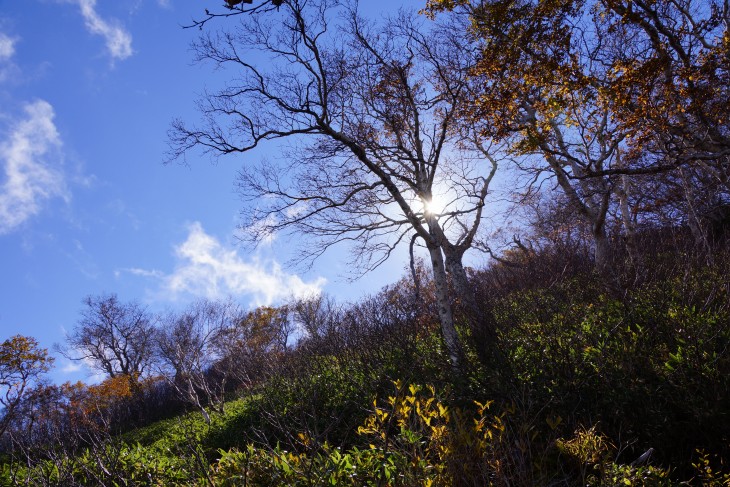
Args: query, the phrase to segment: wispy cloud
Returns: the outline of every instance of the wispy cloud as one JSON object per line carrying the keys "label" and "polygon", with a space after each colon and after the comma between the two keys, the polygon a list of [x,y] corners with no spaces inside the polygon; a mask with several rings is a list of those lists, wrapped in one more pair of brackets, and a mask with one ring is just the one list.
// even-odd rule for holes
{"label": "wispy cloud", "polygon": [[128,268],[123,271],[133,275],[152,278],[163,279],[165,278],[165,274],[161,271],[157,270],[150,270],[139,268]]}
{"label": "wispy cloud", "polygon": [[0,62],[9,60],[13,55],[15,51],[15,41],[16,40],[1,32],[0,33]]}
{"label": "wispy cloud", "polygon": [[96,0],[68,0],[79,6],[84,19],[86,28],[93,34],[102,36],[105,40],[107,49],[113,60],[123,60],[129,57],[133,54],[131,34],[127,31],[115,20],[106,20],[101,17],[96,10]]}
{"label": "wispy cloud", "polygon": [[[73,376],[75,381],[79,377],[84,377],[86,378],[82,381],[88,385],[98,384],[105,380],[108,377],[98,369],[90,359],[76,359],[72,360],[64,359],[62,363],[63,365],[57,370],[61,373],[57,375],[58,379],[63,380],[67,380],[69,376]],[[77,351],[72,351],[72,355],[81,356],[82,354]]]}
{"label": "wispy cloud", "polygon": [[137,275],[155,278],[161,280],[161,293],[173,301],[181,296],[207,297],[212,299],[230,296],[239,297],[249,297],[253,305],[267,305],[292,296],[303,297],[319,293],[326,282],[323,277],[306,283],[297,275],[284,272],[280,265],[274,261],[264,261],[256,257],[246,260],[234,249],[227,247],[205,232],[200,223],[190,224],[188,236],[184,242],[175,247],[177,262],[175,270],[169,275],[156,270],[130,269],[126,271]]}
{"label": "wispy cloud", "polygon": [[8,79],[13,71],[17,70],[17,68],[11,59],[15,53],[15,46],[17,39],[13,38],[2,32],[0,32],[0,82]]}
{"label": "wispy cloud", "polygon": [[66,360],[64,364],[61,369],[61,372],[65,374],[69,374],[78,372],[82,370],[82,365],[79,363]]}
{"label": "wispy cloud", "polygon": [[6,139],[0,142],[0,162],[6,179],[0,187],[0,234],[9,233],[29,218],[40,212],[44,201],[56,197],[68,199],[69,195],[63,173],[60,168],[62,142],[53,120],[54,116],[54,109],[47,101],[39,100],[25,105],[25,117],[13,123]]}

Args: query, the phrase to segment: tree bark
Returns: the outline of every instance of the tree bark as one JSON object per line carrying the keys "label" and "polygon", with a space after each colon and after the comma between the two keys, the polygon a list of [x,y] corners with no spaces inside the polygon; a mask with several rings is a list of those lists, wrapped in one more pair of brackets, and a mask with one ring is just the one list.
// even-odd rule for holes
{"label": "tree bark", "polygon": [[617,193],[619,200],[622,224],[625,233],[626,249],[631,263],[634,267],[636,271],[640,272],[643,267],[638,250],[638,244],[636,238],[636,232],[634,223],[631,218],[629,204],[630,189],[631,185],[629,176],[624,174],[620,178],[621,183]]}
{"label": "tree bark", "polygon": [[595,249],[594,250],[595,269],[601,274],[605,276],[608,270],[610,251],[610,244],[606,234],[604,225],[599,225],[594,223],[592,226],[592,231]]}
{"label": "tree bark", "polygon": [[456,295],[460,300],[475,339],[476,351],[483,363],[488,364],[493,367],[493,371],[500,374],[509,372],[506,358],[500,350],[496,327],[490,311],[484,306],[480,307],[475,296],[473,287],[469,281],[462,261],[463,251],[445,249],[446,260],[445,264]]}
{"label": "tree bark", "polygon": [[709,258],[711,254],[710,246],[708,237],[703,227],[697,205],[697,199],[694,186],[685,168],[680,168],[680,174],[687,204],[687,223],[697,246]]}
{"label": "tree bark", "polygon": [[475,318],[478,314],[478,309],[473,290],[468,280],[462,261],[463,255],[463,251],[444,249],[445,259],[445,267],[452,281],[456,295],[461,301],[465,309],[469,315],[474,315]]}
{"label": "tree bark", "polygon": [[471,326],[475,328],[479,327],[486,331],[490,342],[489,346],[493,346],[496,336],[494,332],[494,328],[491,323],[484,319],[477,303],[473,288],[468,278],[462,262],[463,252],[445,249],[445,266],[452,283],[456,296],[460,301]]}
{"label": "tree bark", "polygon": [[448,285],[442,251],[441,247],[429,245],[428,248],[432,265],[438,310],[442,333],[453,369],[459,369],[461,362],[462,352],[459,338],[454,323],[452,307],[449,298]]}

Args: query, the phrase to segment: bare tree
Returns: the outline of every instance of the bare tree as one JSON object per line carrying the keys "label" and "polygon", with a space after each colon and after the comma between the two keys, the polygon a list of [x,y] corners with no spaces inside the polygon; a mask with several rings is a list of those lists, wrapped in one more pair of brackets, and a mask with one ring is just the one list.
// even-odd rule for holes
{"label": "bare tree", "polygon": [[221,410],[227,383],[231,371],[222,365],[226,359],[229,346],[226,342],[230,333],[242,318],[242,312],[233,302],[215,302],[203,300],[193,304],[185,311],[178,315],[173,314],[168,317],[157,336],[157,353],[162,367],[161,371],[181,399],[199,409],[207,422],[210,423],[210,417],[205,408],[209,406],[215,410]]}
{"label": "bare tree", "polygon": [[127,376],[136,381],[148,371],[153,357],[153,338],[155,334],[154,320],[147,310],[136,303],[121,303],[115,294],[90,296],[83,300],[86,307],[78,324],[66,338],[67,346],[61,348],[61,352],[70,359],[85,361],[112,378],[122,375]]}
{"label": "bare tree", "polygon": [[317,339],[328,336],[336,331],[339,322],[342,316],[342,311],[333,298],[326,295],[320,294],[315,296],[295,300],[289,305],[293,316],[294,321],[306,335],[308,338]]}
{"label": "bare tree", "polygon": [[[471,127],[457,121],[456,114],[467,108],[467,70],[472,54],[454,34],[458,29],[427,28],[407,14],[378,26],[361,19],[354,8],[327,0],[312,2],[293,0],[284,2],[274,18],[264,12],[246,16],[237,31],[205,36],[195,46],[198,61],[206,60],[236,73],[226,88],[202,98],[200,105],[206,124],[194,129],[177,120],[171,132],[172,157],[176,158],[197,147],[216,155],[249,153],[261,143],[286,138],[295,143],[284,160],[245,166],[241,173],[239,189],[248,206],[243,211],[246,233],[255,243],[281,231],[310,236],[300,248],[302,260],[314,259],[331,246],[342,242],[351,243],[356,262],[364,272],[383,263],[400,243],[421,244],[428,250],[435,284],[442,332],[453,364],[458,364],[461,346],[454,325],[447,273],[469,309],[476,309],[461,259],[472,246],[497,166],[493,150]],[[264,58],[254,62],[254,51]]]}
{"label": "bare tree", "polygon": [[598,176],[603,170],[615,167],[621,141],[623,137],[612,130],[608,112],[585,102],[585,94],[572,93],[564,113],[541,120],[529,102],[525,103],[527,116],[525,132],[528,140],[536,142],[527,151],[541,155],[545,164],[539,166],[538,171],[544,168],[554,177],[573,211],[590,226],[594,247],[594,256],[596,268],[603,272],[607,271],[610,247],[606,230],[606,219],[617,185],[618,176]]}

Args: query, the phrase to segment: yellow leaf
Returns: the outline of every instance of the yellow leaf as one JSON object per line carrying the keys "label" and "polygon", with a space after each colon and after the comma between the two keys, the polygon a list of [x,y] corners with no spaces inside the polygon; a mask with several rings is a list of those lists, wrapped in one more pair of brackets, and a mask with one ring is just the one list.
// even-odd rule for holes
{"label": "yellow leaf", "polygon": [[559,416],[555,417],[550,418],[550,417],[546,418],[546,421],[549,427],[553,430],[555,430],[562,422],[562,417],[558,415]]}

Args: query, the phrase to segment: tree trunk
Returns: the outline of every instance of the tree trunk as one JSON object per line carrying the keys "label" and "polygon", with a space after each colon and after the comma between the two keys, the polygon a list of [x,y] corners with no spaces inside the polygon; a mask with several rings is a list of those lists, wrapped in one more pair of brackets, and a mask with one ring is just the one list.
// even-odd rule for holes
{"label": "tree trunk", "polygon": [[640,257],[636,235],[635,227],[630,215],[629,201],[630,191],[630,180],[629,176],[624,174],[621,177],[620,189],[616,191],[619,199],[622,224],[625,234],[626,244],[626,248],[631,264],[634,268],[637,274],[640,274],[643,267]]}
{"label": "tree trunk", "polygon": [[595,249],[594,253],[595,269],[605,276],[608,270],[610,251],[610,244],[603,225],[598,225],[594,224],[592,227],[592,231]]}
{"label": "tree trunk", "polygon": [[687,207],[687,222],[697,247],[709,258],[711,258],[711,251],[708,237],[702,224],[697,206],[697,197],[694,186],[685,168],[680,168],[680,174],[683,185]]}
{"label": "tree trunk", "polygon": [[211,425],[211,419],[209,414],[203,405],[200,401],[200,398],[196,391],[192,381],[189,376],[185,380],[185,391],[173,381],[173,386],[178,392],[183,400],[186,400],[195,406],[201,413],[207,425]]}
{"label": "tree trunk", "polygon": [[462,253],[446,251],[446,267],[457,296],[461,302],[468,320],[474,329],[479,328],[486,333],[490,341],[490,346],[493,346],[496,339],[496,335],[493,324],[487,320],[479,308],[474,294],[474,290],[468,280],[467,275],[462,262]]}
{"label": "tree trunk", "polygon": [[461,363],[462,351],[458,335],[455,328],[451,303],[449,299],[448,284],[445,269],[444,260],[441,248],[429,245],[428,249],[430,254],[439,315],[442,333],[453,369],[459,369]]}
{"label": "tree trunk", "polygon": [[469,282],[462,261],[463,252],[451,251],[446,250],[445,252],[445,263],[446,269],[451,279],[457,296],[461,301],[468,315],[472,318],[478,317],[478,308],[472,287]]}
{"label": "tree trunk", "polygon": [[469,281],[462,260],[463,252],[445,251],[446,257],[446,267],[457,295],[461,302],[475,338],[476,351],[483,363],[489,364],[494,372],[502,373],[507,371],[507,362],[499,347],[498,337],[491,311],[484,306],[480,309],[475,296],[473,287]]}

